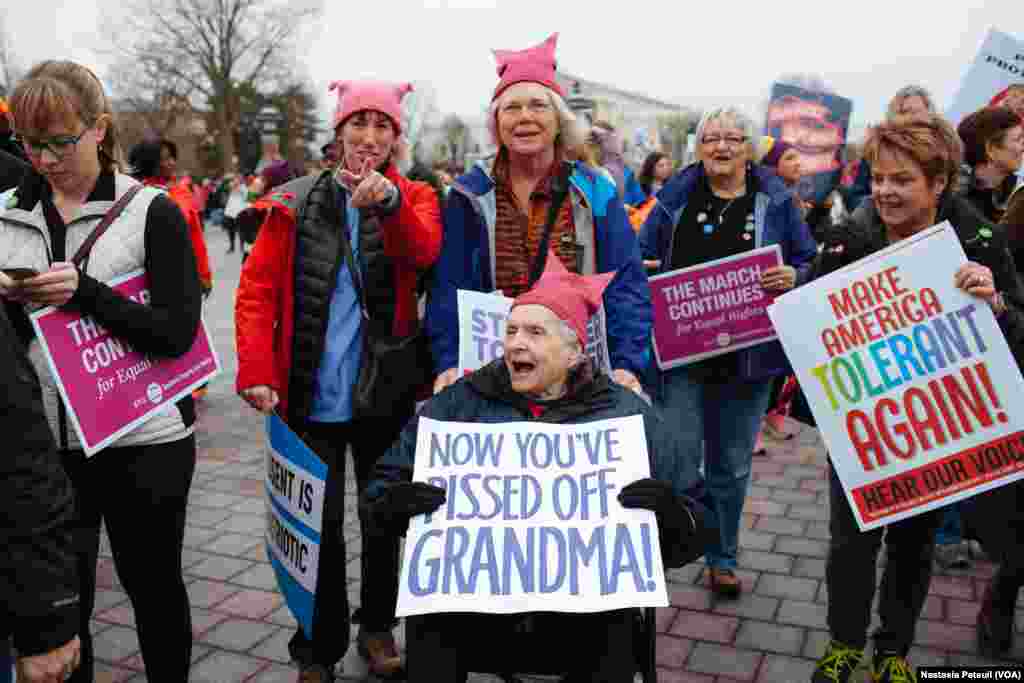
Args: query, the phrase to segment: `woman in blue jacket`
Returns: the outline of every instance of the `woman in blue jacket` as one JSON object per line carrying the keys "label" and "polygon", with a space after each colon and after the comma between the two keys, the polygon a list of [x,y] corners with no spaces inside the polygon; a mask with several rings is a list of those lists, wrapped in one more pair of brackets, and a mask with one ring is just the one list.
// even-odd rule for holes
{"label": "woman in blue jacket", "polygon": [[[697,128],[698,161],[674,176],[658,194],[657,201],[640,232],[642,258],[660,260],[660,273],[676,270],[778,243],[785,265],[763,271],[761,287],[781,293],[805,280],[817,248],[792,195],[776,175],[751,163],[754,126],[748,116],[733,108],[717,108],[705,113]],[[788,369],[780,344],[771,342],[663,372],[661,398],[668,422],[677,426],[692,452],[700,452],[703,442],[708,503],[720,532],[706,552],[711,590],[725,597],[737,597],[743,588],[735,575],[739,526],[750,474],[752,449],[762,416],[768,405],[772,378]]]}
{"label": "woman in blue jacket", "polygon": [[457,289],[485,292],[499,291],[512,298],[531,287],[530,277],[541,272],[547,245],[570,271],[583,274],[616,272],[604,295],[607,337],[614,381],[636,390],[648,364],[652,319],[650,294],[635,234],[613,184],[585,163],[567,161],[582,142],[582,134],[555,78],[555,34],[542,44],[522,51],[497,51],[499,80],[489,109],[488,125],[499,150],[496,158],[482,161],[453,183],[443,214],[443,245],[430,287],[425,323],[438,375],[434,393],[457,381],[459,336]]}

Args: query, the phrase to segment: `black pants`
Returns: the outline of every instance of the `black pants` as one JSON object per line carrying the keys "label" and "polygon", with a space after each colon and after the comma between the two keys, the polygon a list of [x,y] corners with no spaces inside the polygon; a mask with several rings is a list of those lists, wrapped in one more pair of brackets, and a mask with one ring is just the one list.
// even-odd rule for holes
{"label": "black pants", "polygon": [[222,221],[223,227],[228,234],[229,242],[229,251],[233,251],[235,249],[235,245],[237,230],[237,221],[235,217],[231,217],[224,215]]}
{"label": "black pants", "polygon": [[363,420],[345,423],[308,423],[302,435],[307,444],[328,466],[317,585],[314,606],[312,642],[299,628],[289,643],[289,651],[293,659],[303,665],[316,664],[330,668],[344,657],[350,641],[350,624],[353,620],[370,632],[390,631],[395,625],[399,569],[398,538],[369,533],[360,518],[362,549],[360,560],[361,570],[360,609],[350,617],[344,533],[345,511],[345,452],[351,444],[358,492],[362,494],[369,482],[374,466],[395,440],[411,414],[411,407],[398,419]]}
{"label": "black pants", "polygon": [[539,655],[550,659],[555,668],[544,673],[568,674],[571,682],[606,683],[632,683],[636,669],[634,650],[634,615],[632,609],[582,614],[548,613],[497,615],[470,613],[445,613],[406,617],[407,683],[464,683],[470,671],[503,673],[543,673],[532,668],[525,658]]}
{"label": "black pants", "polygon": [[141,651],[148,681],[178,683],[188,680],[192,643],[190,605],[182,575],[181,564],[188,494],[196,463],[196,447],[194,435],[171,443],[106,449],[87,459],[81,451],[66,452],[62,460],[76,492],[77,527],[75,533],[80,581],[82,663],[69,680],[75,683],[91,683],[94,679],[93,646],[89,624],[95,602],[96,576],[101,520],[106,524],[116,571],[133,607]]}
{"label": "black pants", "polygon": [[935,532],[940,522],[940,513],[932,511],[864,533],[859,530],[834,469],[830,468],[831,539],[826,567],[826,577],[828,588],[828,624],[833,638],[851,647],[865,648],[876,586],[876,560],[884,534],[888,559],[881,579],[879,607],[881,626],[873,635],[876,651],[897,652],[905,656],[913,641],[916,624],[930,585]]}

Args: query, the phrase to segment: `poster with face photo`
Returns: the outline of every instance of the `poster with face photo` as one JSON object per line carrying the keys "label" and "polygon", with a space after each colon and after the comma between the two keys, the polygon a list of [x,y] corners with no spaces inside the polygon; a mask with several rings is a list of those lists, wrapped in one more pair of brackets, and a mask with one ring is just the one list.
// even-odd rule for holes
{"label": "poster with face photo", "polygon": [[842,154],[846,141],[852,110],[852,101],[837,95],[810,91],[794,85],[775,83],[772,87],[765,125],[765,134],[792,144],[799,154],[803,179],[796,190],[802,198],[819,204],[838,186],[843,171]]}

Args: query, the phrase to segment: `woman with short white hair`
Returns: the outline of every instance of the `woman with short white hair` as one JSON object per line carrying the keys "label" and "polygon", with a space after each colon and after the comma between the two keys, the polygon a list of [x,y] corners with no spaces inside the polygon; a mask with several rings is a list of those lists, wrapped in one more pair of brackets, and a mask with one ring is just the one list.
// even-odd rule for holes
{"label": "woman with short white hair", "polygon": [[[937,113],[934,101],[929,91],[918,85],[911,84],[899,89],[890,100],[887,110],[887,121],[900,116],[921,116]],[[856,177],[843,198],[846,206],[851,212],[859,207],[871,194],[871,166],[867,161],[862,159],[859,163]]]}
{"label": "woman with short white hair", "polygon": [[[756,131],[752,119],[733,107],[708,110],[697,127],[698,161],[670,179],[657,196],[657,202],[640,231],[642,258],[660,260],[660,272],[679,270],[773,244],[779,245],[784,265],[763,271],[760,286],[777,293],[787,291],[805,278],[817,249],[792,194],[775,173],[751,162]],[[690,452],[704,452],[708,505],[720,532],[705,554],[711,590],[724,597],[738,597],[742,587],[735,574],[739,526],[749,480],[753,445],[769,400],[772,379],[789,369],[778,342],[770,342],[663,372],[660,398],[668,420],[677,427]]]}
{"label": "woman with short white hair", "polygon": [[632,388],[640,388],[639,378],[646,368],[652,318],[649,290],[632,229],[613,183],[589,166],[574,160],[584,136],[555,79],[555,33],[540,45],[521,51],[495,51],[500,81],[492,97],[486,123],[499,150],[496,158],[482,161],[453,183],[443,215],[445,237],[428,299],[426,325],[438,374],[435,393],[457,381],[459,330],[456,292],[460,289],[485,292],[499,291],[512,298],[531,288],[543,271],[548,252],[553,252],[571,272],[586,274],[619,272],[604,294],[609,350],[615,380]]}

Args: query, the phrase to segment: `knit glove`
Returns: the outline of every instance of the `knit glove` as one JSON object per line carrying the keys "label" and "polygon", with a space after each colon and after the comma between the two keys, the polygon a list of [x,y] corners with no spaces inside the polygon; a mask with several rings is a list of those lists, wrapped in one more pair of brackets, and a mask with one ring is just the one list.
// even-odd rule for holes
{"label": "knit glove", "polygon": [[393,535],[404,535],[411,518],[418,515],[434,512],[446,502],[446,493],[444,489],[421,482],[397,482],[387,486],[381,494],[372,500],[368,500],[363,503],[364,517],[367,521],[369,528],[382,534]]}
{"label": "knit glove", "polygon": [[659,541],[664,565],[668,568],[682,566],[702,555],[709,540],[709,531],[704,523],[705,513],[703,506],[687,496],[676,493],[669,482],[648,478],[635,481],[623,488],[618,495],[618,500],[625,508],[646,509],[655,513],[659,529]]}

